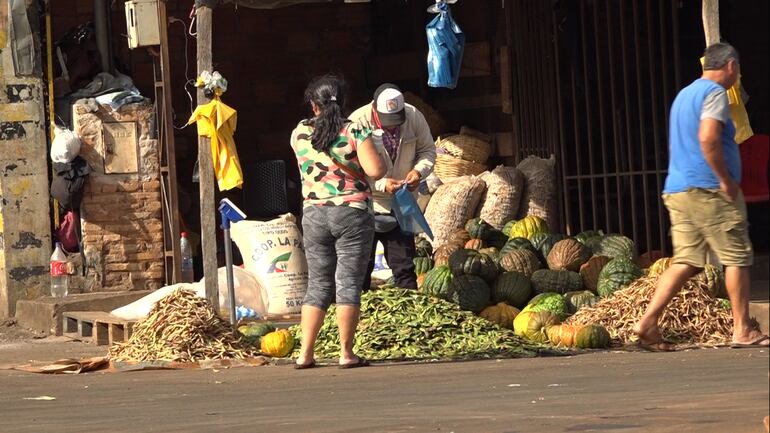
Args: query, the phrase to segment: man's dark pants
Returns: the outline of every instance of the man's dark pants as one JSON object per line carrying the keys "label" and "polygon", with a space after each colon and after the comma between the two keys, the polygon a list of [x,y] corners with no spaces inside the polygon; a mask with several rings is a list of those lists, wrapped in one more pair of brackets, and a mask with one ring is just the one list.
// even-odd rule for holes
{"label": "man's dark pants", "polygon": [[416,254],[414,238],[413,234],[401,232],[401,228],[397,227],[389,232],[379,233],[375,233],[374,244],[366,273],[363,290],[369,290],[371,283],[371,274],[374,268],[375,263],[376,247],[377,241],[381,242],[384,248],[384,255],[388,265],[393,272],[395,286],[400,288],[417,289],[415,270],[413,260]]}

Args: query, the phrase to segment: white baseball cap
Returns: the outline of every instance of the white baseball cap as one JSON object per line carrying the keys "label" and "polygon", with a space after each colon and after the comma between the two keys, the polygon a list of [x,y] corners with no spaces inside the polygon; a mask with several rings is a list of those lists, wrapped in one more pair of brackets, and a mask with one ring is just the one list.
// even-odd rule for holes
{"label": "white baseball cap", "polygon": [[378,114],[382,126],[397,126],[403,124],[406,120],[404,96],[395,86],[391,87],[382,86],[375,94],[375,108]]}

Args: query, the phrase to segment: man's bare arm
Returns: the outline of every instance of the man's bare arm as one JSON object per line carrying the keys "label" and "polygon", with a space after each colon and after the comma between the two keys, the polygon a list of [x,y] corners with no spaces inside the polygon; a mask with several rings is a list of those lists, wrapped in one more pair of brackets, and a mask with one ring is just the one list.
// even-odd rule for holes
{"label": "man's bare arm", "polygon": [[733,200],[737,197],[738,186],[734,179],[731,178],[724,159],[721,136],[724,125],[718,120],[710,118],[706,118],[701,120],[698,134],[701,150],[706,161],[712,169],[720,182],[720,189],[725,193]]}

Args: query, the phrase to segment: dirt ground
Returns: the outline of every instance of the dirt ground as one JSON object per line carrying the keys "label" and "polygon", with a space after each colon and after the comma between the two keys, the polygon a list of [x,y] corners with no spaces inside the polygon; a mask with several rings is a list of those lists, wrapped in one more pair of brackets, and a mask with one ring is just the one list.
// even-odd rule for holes
{"label": "dirt ground", "polygon": [[0,344],[31,339],[38,337],[42,338],[43,335],[30,330],[19,327],[16,323],[15,319],[11,318],[11,319],[0,320]]}
{"label": "dirt ground", "polygon": [[[13,371],[0,371],[0,432],[218,432],[222,431],[355,432],[665,432],[734,433],[763,431],[762,420],[768,413],[768,349],[703,349],[671,353],[603,352],[567,357],[429,364],[385,364],[357,370],[340,370],[332,366],[297,372],[289,366],[267,366],[218,370],[154,371],[47,376]],[[107,349],[52,338],[0,343],[0,363],[103,355]]]}

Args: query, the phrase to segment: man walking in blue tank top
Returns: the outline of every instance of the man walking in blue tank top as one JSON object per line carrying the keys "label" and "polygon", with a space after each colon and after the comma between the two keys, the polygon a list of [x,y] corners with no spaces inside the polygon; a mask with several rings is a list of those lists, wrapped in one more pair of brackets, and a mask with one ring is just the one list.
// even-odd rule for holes
{"label": "man walking in blue tank top", "polygon": [[726,91],[736,82],[739,72],[739,55],[730,44],[718,43],[710,46],[705,51],[704,73],[702,77],[680,91],[671,107],[669,133],[669,167],[663,193],[663,200],[670,214],[672,242],[674,247],[673,264],[660,276],[656,290],[644,315],[634,327],[640,346],[650,350],[672,350],[673,346],[663,340],[658,325],[658,321],[667,305],[687,280],[703,269],[709,249],[715,252],[725,269],[727,291],[731,302],[734,324],[732,347],[769,346],[770,340],[752,325],[749,314],[750,267],[753,263],[753,249],[749,239],[746,206],[740,187],[741,165],[739,150],[734,138],[736,130],[731,119]]}

